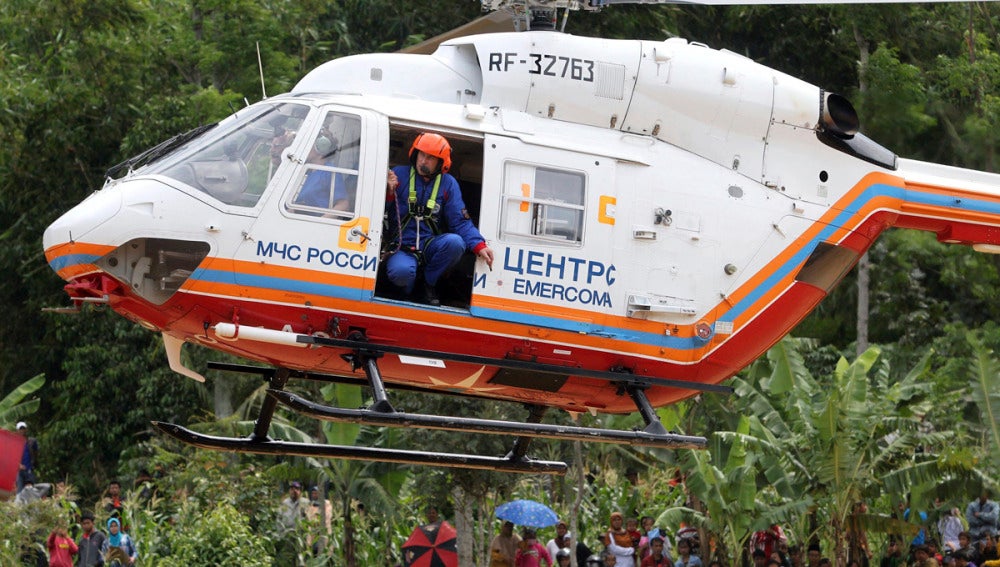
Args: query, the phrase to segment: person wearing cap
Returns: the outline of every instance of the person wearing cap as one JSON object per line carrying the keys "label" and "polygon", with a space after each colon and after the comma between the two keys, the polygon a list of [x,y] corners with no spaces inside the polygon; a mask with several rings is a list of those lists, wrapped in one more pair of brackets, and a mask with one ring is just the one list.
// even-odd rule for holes
{"label": "person wearing cap", "polygon": [[308,503],[301,497],[302,487],[301,483],[293,480],[290,484],[288,497],[283,500],[281,504],[281,519],[282,526],[286,532],[294,530],[300,520],[307,518],[307,509]]}
{"label": "person wearing cap", "polygon": [[16,492],[20,493],[26,483],[34,484],[35,480],[34,471],[37,464],[38,452],[38,444],[37,439],[28,436],[28,427],[26,423],[22,421],[16,424],[16,432],[20,435],[26,438],[18,473],[16,481]]}
{"label": "person wearing cap", "polygon": [[440,305],[436,287],[441,277],[458,263],[466,250],[472,252],[492,267],[493,253],[472,221],[462,197],[458,182],[448,172],[451,166],[451,146],[443,136],[435,133],[421,133],[414,141],[409,153],[411,164],[393,168],[388,172],[386,213],[389,226],[386,239],[395,243],[386,262],[386,276],[408,297],[415,291],[418,266],[423,268],[423,302],[432,305]]}

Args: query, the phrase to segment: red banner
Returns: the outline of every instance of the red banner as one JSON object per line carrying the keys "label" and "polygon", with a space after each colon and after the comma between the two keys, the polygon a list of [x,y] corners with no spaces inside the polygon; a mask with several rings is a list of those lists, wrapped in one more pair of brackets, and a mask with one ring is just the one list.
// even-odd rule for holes
{"label": "red banner", "polygon": [[0,429],[0,498],[8,498],[14,495],[19,467],[23,453],[23,449],[26,442],[26,438],[13,432]]}

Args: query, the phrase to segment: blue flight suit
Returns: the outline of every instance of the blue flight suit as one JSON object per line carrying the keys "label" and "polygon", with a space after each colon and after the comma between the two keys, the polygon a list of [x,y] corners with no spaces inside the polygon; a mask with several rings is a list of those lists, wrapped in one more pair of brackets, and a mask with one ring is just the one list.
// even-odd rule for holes
{"label": "blue flight suit", "polygon": [[[324,208],[332,208],[334,203],[348,198],[345,181],[342,174],[337,172],[333,178],[330,171],[313,169],[309,172],[296,199],[295,204]],[[334,181],[334,197],[330,201],[330,193],[331,177]]]}
{"label": "blue flight suit", "polygon": [[[458,263],[465,249],[477,253],[486,246],[485,240],[468,215],[458,183],[451,174],[440,174],[441,179],[436,200],[437,206],[431,217],[436,224],[439,232],[436,236],[427,218],[420,221],[412,217],[407,223],[410,176],[413,170],[412,166],[398,166],[392,169],[399,182],[396,192],[396,211],[392,211],[392,203],[387,203],[389,226],[386,238],[400,243],[400,248],[392,254],[386,262],[387,276],[392,283],[401,288],[409,295],[414,289],[419,254],[424,264],[424,278],[427,285],[435,286],[442,275]],[[423,208],[432,194],[437,176],[426,180],[417,174],[413,182],[416,193],[416,207]],[[399,220],[405,221],[400,235],[398,224]]]}

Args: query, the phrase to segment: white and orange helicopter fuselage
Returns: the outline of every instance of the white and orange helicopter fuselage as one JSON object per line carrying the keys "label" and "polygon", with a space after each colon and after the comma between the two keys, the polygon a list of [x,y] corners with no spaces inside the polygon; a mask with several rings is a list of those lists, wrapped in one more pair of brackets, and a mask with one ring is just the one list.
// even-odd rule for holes
{"label": "white and orange helicopter fuselage", "polygon": [[[44,236],[45,255],[75,301],[97,301],[151,330],[163,333],[173,368],[199,378],[179,361],[180,344],[191,342],[283,368],[342,375],[354,370],[340,355],[348,350],[300,343],[299,336],[342,338],[359,331],[372,344],[566,367],[564,376],[505,373],[488,364],[391,353],[378,360],[385,382],[587,412],[634,412],[636,404],[612,381],[574,374],[580,370],[617,371],[690,383],[692,388],[653,384],[644,391],[653,407],[669,404],[731,377],[783,337],[816,306],[887,227],[931,230],[943,241],[972,245],[986,253],[1000,250],[1000,176],[901,159],[857,133],[854,112],[842,98],[733,53],[675,39],[662,42],[593,39],[547,32],[471,36],[447,41],[432,55],[362,55],[331,61],[310,73],[288,94],[263,100],[113,180],[50,225]],[[387,167],[404,164],[414,134],[425,131],[439,132],[453,143],[456,176],[471,215],[496,255],[492,267],[470,256],[452,297],[440,307],[423,305],[384,291],[379,269],[396,236],[385,225]],[[298,195],[310,171],[322,171],[342,184],[348,207],[299,204]],[[320,138],[335,139],[337,156],[317,165],[307,157]],[[282,131],[291,141],[273,161],[267,150]]]}

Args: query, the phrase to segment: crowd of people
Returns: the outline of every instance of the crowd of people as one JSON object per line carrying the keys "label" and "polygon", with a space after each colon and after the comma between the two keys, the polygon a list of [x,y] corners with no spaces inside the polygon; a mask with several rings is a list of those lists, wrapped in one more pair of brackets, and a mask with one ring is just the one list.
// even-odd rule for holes
{"label": "crowd of people", "polygon": [[[71,535],[67,524],[57,525],[49,534],[45,541],[45,555],[35,548],[26,549],[22,557],[22,564],[40,567],[92,567],[96,566],[125,567],[136,564],[139,556],[137,547],[122,516],[125,501],[120,482],[114,480],[109,483],[104,495],[96,504],[95,508],[101,519],[93,511],[85,510],[76,519],[78,528],[74,530],[75,534]],[[140,497],[150,489],[148,483],[143,483],[138,492]],[[22,490],[31,490],[32,484],[28,483]],[[149,477],[140,474],[140,479]]]}
{"label": "crowd of people", "polygon": [[[94,507],[96,512],[84,509],[76,519],[77,528],[71,536],[68,522],[55,526],[44,541],[45,554],[33,547],[25,549],[22,555],[22,564],[40,567],[91,567],[95,566],[124,567],[135,564],[138,558],[137,548],[122,517],[125,504],[125,498],[120,481],[112,480]],[[53,488],[51,483],[37,482],[36,473],[39,446],[37,440],[29,435],[26,422],[17,422],[15,431],[26,438],[15,484],[15,504],[26,505],[36,500],[48,497]],[[142,471],[136,479],[137,494],[140,499],[148,500],[153,491],[152,478],[147,471]],[[105,526],[105,530],[99,529],[99,525]]]}
{"label": "crowd of people", "polygon": [[[523,527],[518,534],[512,522],[505,522],[490,544],[490,567],[569,567],[574,556],[579,567],[726,567],[707,552],[703,561],[699,530],[683,524],[669,532],[656,526],[653,516],[628,517],[613,511],[605,528],[594,534],[591,547],[571,534],[565,521],[554,524],[554,536],[546,540],[530,527]],[[945,509],[933,523],[924,511],[912,513],[907,503],[902,504],[889,527],[884,553],[876,560],[862,524],[849,524],[846,529],[848,567],[894,567],[1000,567],[996,538],[1000,529],[1000,506],[985,490],[962,511],[958,508]],[[29,549],[23,558],[25,565],[57,567],[107,565],[111,567],[133,566],[140,555],[123,516],[125,498],[120,481],[112,480],[91,511],[81,512],[71,533],[67,525],[55,525],[44,542],[45,554]],[[333,536],[331,503],[323,497],[317,485],[304,494],[302,484],[293,480],[278,508],[282,541],[297,541],[288,537],[304,521],[326,529],[308,535],[305,541],[314,557],[327,547]],[[799,542],[793,546],[780,526],[775,524],[750,536],[745,555],[756,567],[832,567],[834,561],[824,555],[819,542]],[[35,482],[38,442],[28,436],[28,425],[20,421],[16,431],[27,438],[17,480],[16,503],[23,504],[46,497],[53,485]],[[156,488],[147,471],[140,472],[133,497],[147,502]],[[441,522],[435,507],[427,508],[428,526]],[[278,557],[298,555],[297,545],[285,549],[279,544]],[[856,504],[857,517],[868,513],[865,505]],[[916,534],[908,534],[906,526],[917,525]]]}
{"label": "crowd of people", "polygon": [[[576,565],[583,567],[703,567],[698,529],[682,525],[671,535],[656,526],[653,517],[627,518],[617,511],[609,516],[608,527],[595,536],[601,547],[594,551],[584,543],[571,537],[565,522],[556,523],[554,537],[542,546],[534,529],[525,527],[518,535],[512,522],[505,522],[490,546],[490,567],[561,567],[570,565],[571,555],[576,555]],[[879,567],[1000,567],[996,541],[1000,522],[1000,506],[984,491],[981,496],[968,504],[964,514],[957,508],[946,511],[934,525],[921,526],[914,537],[889,533],[885,553],[878,561]],[[814,542],[792,546],[779,524],[751,534],[746,551],[755,567],[831,567],[834,562],[824,555],[820,543]],[[863,529],[848,530],[848,567],[874,567],[875,560]],[[724,567],[718,559],[707,562],[707,567]],[[902,520],[909,521],[909,508],[902,510]],[[927,515],[921,511],[919,518],[926,524]],[[858,512],[867,513],[863,505],[859,505]]]}

